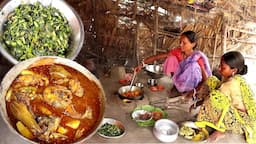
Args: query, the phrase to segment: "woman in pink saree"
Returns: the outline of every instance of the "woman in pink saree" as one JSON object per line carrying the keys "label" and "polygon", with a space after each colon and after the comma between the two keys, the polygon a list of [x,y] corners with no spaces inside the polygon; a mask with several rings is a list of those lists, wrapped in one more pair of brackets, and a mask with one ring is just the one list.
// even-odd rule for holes
{"label": "woman in pink saree", "polygon": [[[176,48],[171,49],[168,53],[159,54],[145,59],[142,63],[150,63],[156,60],[160,59],[165,58],[165,63],[164,61],[163,67],[165,75],[170,76],[172,77],[173,85],[174,85],[172,89],[171,90],[170,97],[175,97],[181,94],[181,93],[190,92],[194,89],[196,88],[211,75],[211,71],[208,59],[204,53],[195,49],[197,44],[196,42],[197,38],[196,37],[196,33],[192,31],[186,31],[181,34],[180,41],[180,46]],[[141,69],[143,65],[139,65],[136,69]]]}

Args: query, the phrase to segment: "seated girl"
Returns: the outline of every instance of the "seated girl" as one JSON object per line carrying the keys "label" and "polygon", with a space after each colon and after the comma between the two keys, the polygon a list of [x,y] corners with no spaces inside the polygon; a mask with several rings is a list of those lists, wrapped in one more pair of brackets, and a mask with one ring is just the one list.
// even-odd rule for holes
{"label": "seated girl", "polygon": [[212,134],[209,136],[208,141],[211,142],[215,141],[225,136],[225,132],[227,131],[240,134],[244,133],[246,137],[246,141],[249,143],[256,143],[256,103],[252,91],[242,76],[247,73],[247,66],[245,65],[244,58],[241,53],[236,51],[232,51],[224,54],[221,58],[220,66],[219,67],[219,71],[222,77],[221,81],[215,77],[211,77],[207,79],[206,83],[210,90],[210,94],[208,98],[206,98],[200,108],[195,124],[200,127],[209,129],[213,130]]}

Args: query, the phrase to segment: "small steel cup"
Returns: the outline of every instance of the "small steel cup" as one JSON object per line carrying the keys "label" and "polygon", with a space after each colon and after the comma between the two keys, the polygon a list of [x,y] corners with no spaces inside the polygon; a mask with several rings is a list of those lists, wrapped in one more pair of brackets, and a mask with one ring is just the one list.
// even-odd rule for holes
{"label": "small steel cup", "polygon": [[157,84],[157,79],[148,79],[148,85],[151,86],[156,86]]}
{"label": "small steel cup", "polygon": [[142,89],[143,87],[144,89],[144,84],[142,83],[135,83],[135,87],[136,86]]}

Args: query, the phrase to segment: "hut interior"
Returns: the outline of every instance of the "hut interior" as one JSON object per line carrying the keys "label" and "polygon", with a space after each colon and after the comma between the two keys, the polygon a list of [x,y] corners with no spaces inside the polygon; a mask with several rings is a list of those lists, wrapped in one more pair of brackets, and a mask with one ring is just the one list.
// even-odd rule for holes
{"label": "hut interior", "polygon": [[256,16],[255,10],[256,10],[255,0],[250,0],[246,1],[240,0],[166,0],[106,0],[102,1],[96,0],[67,0],[67,2],[77,10],[83,20],[85,31],[85,41],[84,46],[77,59],[80,63],[85,59],[93,59],[98,66],[102,66],[104,73],[110,72],[111,67],[121,65],[131,68],[139,63],[148,56],[164,52],[179,45],[179,35],[186,30],[192,30],[198,33],[198,44],[197,48],[202,51],[208,56],[212,69],[216,69],[219,63],[220,56],[227,51],[236,50],[241,51],[246,58],[246,62],[249,68],[248,78],[254,86],[256,80],[253,76],[255,64],[256,54],[255,50],[256,26],[255,20]]}

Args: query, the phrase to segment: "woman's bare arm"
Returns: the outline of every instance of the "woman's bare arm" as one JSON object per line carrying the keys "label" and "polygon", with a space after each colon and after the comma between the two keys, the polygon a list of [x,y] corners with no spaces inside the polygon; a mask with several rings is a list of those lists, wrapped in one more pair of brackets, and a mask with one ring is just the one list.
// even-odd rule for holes
{"label": "woman's bare arm", "polygon": [[144,59],[144,63],[146,64],[154,62],[156,60],[163,59],[167,57],[168,55],[168,53],[163,53],[161,54],[160,54],[148,57],[149,58]]}
{"label": "woman's bare arm", "polygon": [[167,57],[168,57],[168,53],[161,53],[163,54],[154,55],[147,58],[142,61],[142,63],[140,63],[137,67],[136,66],[134,70],[137,72],[140,71],[143,66],[143,64],[146,64],[154,62],[156,60],[163,59]]}

